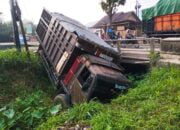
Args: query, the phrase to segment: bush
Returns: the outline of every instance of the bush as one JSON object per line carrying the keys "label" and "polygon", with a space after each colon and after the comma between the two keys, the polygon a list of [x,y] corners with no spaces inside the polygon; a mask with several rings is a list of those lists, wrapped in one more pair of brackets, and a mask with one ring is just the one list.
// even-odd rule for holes
{"label": "bush", "polygon": [[99,103],[95,102],[91,102],[89,103],[85,103],[77,105],[74,106],[74,107],[67,110],[54,117],[50,117],[46,122],[42,124],[36,129],[41,130],[47,129],[46,130],[56,129],[58,126],[63,125],[67,126],[71,125],[82,124],[86,124],[88,125],[90,120],[96,115],[98,115],[103,109],[103,105]]}
{"label": "bush", "polygon": [[51,98],[54,92],[54,90],[48,79],[47,75],[38,56],[34,53],[31,53],[31,59],[28,58],[26,52],[19,53],[12,49],[10,50],[0,51],[0,108],[0,129],[32,129],[44,121],[49,117],[53,116],[60,110],[60,106],[53,106]]}
{"label": "bush", "polygon": [[53,88],[47,76],[47,74],[39,58],[35,53],[31,53],[31,60],[28,59],[26,52],[22,52],[20,53],[13,49],[9,50],[3,51],[0,51],[0,107],[2,107],[10,102],[11,102],[16,98],[25,96],[34,91],[34,89],[40,89],[49,94],[50,97],[53,92]]}
{"label": "bush", "polygon": [[26,97],[27,98],[16,98],[16,100],[12,103],[0,109],[0,129],[30,129],[34,128],[39,124],[46,120],[49,117],[55,115],[60,111],[61,107],[60,105],[54,106],[52,104],[51,100],[43,91],[37,90],[38,91],[34,92]]}

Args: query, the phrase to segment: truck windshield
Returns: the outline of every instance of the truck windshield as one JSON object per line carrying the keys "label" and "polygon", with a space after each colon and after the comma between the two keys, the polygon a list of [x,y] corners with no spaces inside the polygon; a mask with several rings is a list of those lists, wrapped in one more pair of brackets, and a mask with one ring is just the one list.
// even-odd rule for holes
{"label": "truck windshield", "polygon": [[113,89],[117,91],[120,91],[128,89],[127,88],[127,86],[122,84],[123,83],[117,83],[107,79],[98,79],[97,82],[97,86],[96,84],[97,89],[108,90],[106,91]]}
{"label": "truck windshield", "polygon": [[128,87],[126,86],[128,85],[119,82],[119,83],[116,82],[110,79],[98,79],[96,83],[96,85],[93,93],[93,97],[96,97],[101,100],[102,98],[102,100],[106,99],[110,99],[116,96],[120,93],[126,91]]}
{"label": "truck windshield", "polygon": [[82,90],[85,91],[89,88],[93,79],[93,77],[91,75],[90,71],[85,67],[82,71],[78,77],[78,81],[79,81],[82,87]]}

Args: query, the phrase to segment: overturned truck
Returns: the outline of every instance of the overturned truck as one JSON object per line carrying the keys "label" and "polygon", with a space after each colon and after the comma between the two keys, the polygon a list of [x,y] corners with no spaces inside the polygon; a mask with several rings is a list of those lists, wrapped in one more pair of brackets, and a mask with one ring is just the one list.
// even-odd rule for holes
{"label": "overturned truck", "polygon": [[110,46],[84,26],[80,23],[59,13],[52,13],[46,10],[43,10],[36,32],[40,43],[39,49],[38,51],[48,74],[51,80],[59,90],[59,94],[55,98],[55,102],[60,102],[64,105],[70,105],[90,100],[96,98],[102,101],[106,99],[111,99],[122,91],[126,91],[129,83],[126,77],[122,74],[123,68],[119,65],[117,65],[119,58],[120,60],[118,51]]}

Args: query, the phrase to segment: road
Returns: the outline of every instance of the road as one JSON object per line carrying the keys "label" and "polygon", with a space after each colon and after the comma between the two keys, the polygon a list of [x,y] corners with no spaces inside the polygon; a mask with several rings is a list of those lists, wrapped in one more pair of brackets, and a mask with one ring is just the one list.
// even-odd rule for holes
{"label": "road", "polygon": [[[12,42],[8,43],[0,43],[0,50],[8,49],[15,48],[15,44]],[[28,42],[29,49],[33,51],[36,51],[39,45],[39,42]],[[22,46],[24,46],[23,44]]]}

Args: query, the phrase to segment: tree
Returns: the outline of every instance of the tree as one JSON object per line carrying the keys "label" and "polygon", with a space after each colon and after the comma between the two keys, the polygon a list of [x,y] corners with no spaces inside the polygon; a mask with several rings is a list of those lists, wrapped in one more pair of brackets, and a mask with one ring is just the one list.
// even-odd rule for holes
{"label": "tree", "polygon": [[110,25],[111,27],[112,22],[112,18],[115,13],[116,13],[117,9],[120,5],[124,5],[126,1],[127,0],[101,0],[101,4],[100,2],[102,10],[105,11],[109,18]]}
{"label": "tree", "polygon": [[13,29],[12,22],[0,22],[0,42],[12,42],[13,40]]}
{"label": "tree", "polygon": [[24,28],[26,32],[27,35],[29,27],[31,28],[32,33],[29,35],[35,36],[36,34],[35,30],[36,32],[36,25],[31,21],[27,20],[23,20]]}

